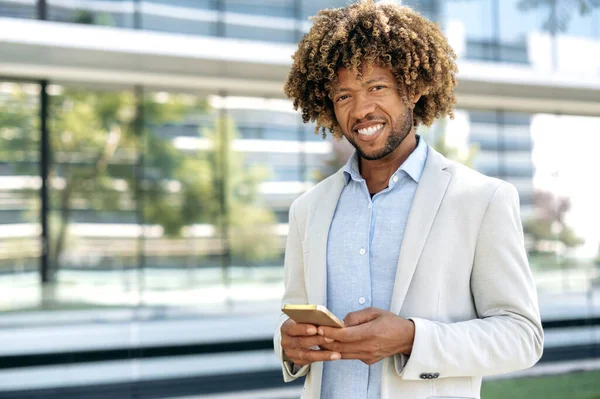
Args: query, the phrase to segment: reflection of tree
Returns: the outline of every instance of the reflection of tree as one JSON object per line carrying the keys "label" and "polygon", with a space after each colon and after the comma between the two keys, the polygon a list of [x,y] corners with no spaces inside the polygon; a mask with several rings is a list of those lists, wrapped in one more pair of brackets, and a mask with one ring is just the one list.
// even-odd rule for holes
{"label": "reflection of tree", "polygon": [[69,22],[81,24],[92,25],[115,26],[114,18],[108,13],[97,13],[90,11],[81,9],[76,11],[75,15],[71,18]]}
{"label": "reflection of tree", "polygon": [[[205,162],[205,168],[212,192],[209,219],[220,231],[221,238],[227,236],[232,256],[237,259],[253,262],[271,259],[279,253],[276,236],[273,229],[276,222],[275,216],[271,210],[260,204],[260,185],[268,176],[269,171],[261,165],[245,165],[243,156],[232,149],[232,145],[238,136],[238,132],[233,121],[229,118],[219,118],[214,129],[204,129],[202,134],[211,144],[209,150],[200,154],[201,158],[197,163]],[[194,172],[195,168],[188,171]]]}
{"label": "reflection of tree", "polygon": [[569,198],[559,197],[549,192],[540,191],[535,194],[535,207],[536,215],[524,223],[524,232],[532,238],[534,251],[545,252],[556,252],[556,245],[547,245],[554,243],[561,243],[564,248],[573,248],[583,244],[584,240],[576,235],[573,229],[566,224],[565,218],[571,207],[571,202]]}
{"label": "reflection of tree", "polygon": [[[135,95],[130,92],[95,92],[84,90],[65,90],[62,94],[52,97],[49,122],[50,140],[53,157],[49,172],[55,209],[57,214],[55,219],[58,226],[50,230],[51,256],[51,264],[56,272],[60,265],[73,212],[77,209],[88,209],[97,212],[106,212],[135,209],[136,165],[139,155],[141,139],[145,138],[146,149],[150,154],[148,162],[150,168],[154,167],[165,176],[172,176],[182,165],[171,145],[150,134],[145,134],[139,119],[139,106],[144,110],[145,123],[155,125],[182,118],[189,107],[176,97],[162,105],[151,101],[138,104]],[[162,189],[165,180],[159,178],[146,180],[144,188],[149,199],[144,202],[150,210],[167,201],[167,196]],[[172,212],[154,213],[149,211],[144,214],[145,223],[155,223],[163,226],[167,234],[174,233]],[[161,190],[161,194],[149,195]],[[184,203],[178,207],[189,205]]]}
{"label": "reflection of tree", "polygon": [[[268,209],[258,206],[258,185],[264,179],[265,171],[259,167],[244,168],[242,158],[232,155],[223,160],[221,148],[229,152],[236,133],[233,123],[228,123],[228,129],[220,129],[218,122],[215,131],[207,131],[203,134],[214,144],[210,150],[192,155],[176,150],[171,141],[163,138],[148,127],[180,120],[188,113],[198,112],[204,109],[178,96],[170,96],[167,101],[156,102],[148,100],[140,103],[132,92],[96,92],[68,89],[50,99],[49,126],[52,158],[49,170],[52,207],[50,217],[50,263],[52,267],[51,280],[60,266],[66,246],[74,210],[91,210],[96,214],[105,215],[113,211],[134,211],[138,205],[136,187],[142,194],[144,224],[160,224],[166,236],[179,236],[183,227],[196,223],[213,223],[218,226],[229,226],[230,243],[233,254],[254,261],[266,259],[274,255],[277,249],[273,230],[274,216]],[[7,100],[1,99],[0,118],[0,153],[4,162],[12,168],[12,175],[36,175],[40,172],[27,159],[38,159],[39,129],[36,106],[31,105],[33,98],[18,88],[10,94]],[[220,178],[228,182],[224,195],[218,190]],[[31,189],[24,193],[29,199],[39,195],[39,191]],[[137,172],[141,166],[139,160],[143,152],[143,177],[141,181]],[[225,168],[219,167],[224,162],[228,173],[214,172]],[[226,133],[221,139],[216,133],[222,130]],[[221,207],[222,202],[228,203],[229,207]]]}
{"label": "reflection of tree", "polygon": [[[14,89],[9,93],[5,90],[0,91],[0,166],[4,176],[33,176],[39,173],[37,162],[39,158],[39,107],[35,97],[26,91],[26,85],[9,85],[8,89]],[[40,182],[30,179],[25,179],[23,187],[11,190],[11,200],[17,204],[22,204],[21,209],[35,210],[39,213],[39,201],[34,200],[34,195],[39,195],[38,187]],[[6,255],[6,263],[13,261],[19,262],[23,259],[39,257],[39,248],[34,241],[20,238],[13,240],[5,240],[4,244],[11,248]],[[28,243],[18,251],[13,251],[16,241]],[[22,222],[27,219],[29,212],[25,211],[24,216],[17,221]]]}

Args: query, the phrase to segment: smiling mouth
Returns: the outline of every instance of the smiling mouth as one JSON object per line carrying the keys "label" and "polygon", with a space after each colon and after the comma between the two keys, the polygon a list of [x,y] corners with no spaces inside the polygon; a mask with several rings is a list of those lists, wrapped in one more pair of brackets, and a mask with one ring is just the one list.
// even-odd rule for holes
{"label": "smiling mouth", "polygon": [[384,126],[384,124],[377,124],[379,125],[375,125],[368,128],[355,130],[358,134],[365,136],[371,136],[375,134],[381,130]]}

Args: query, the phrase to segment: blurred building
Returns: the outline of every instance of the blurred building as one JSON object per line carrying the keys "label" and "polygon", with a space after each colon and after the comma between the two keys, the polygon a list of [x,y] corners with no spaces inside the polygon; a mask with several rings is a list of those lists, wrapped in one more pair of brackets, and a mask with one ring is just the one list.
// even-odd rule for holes
{"label": "blurred building", "polygon": [[[221,288],[236,287],[234,301],[277,300],[281,292],[281,270],[290,204],[296,197],[341,165],[347,154],[333,141],[314,134],[314,125],[305,125],[282,91],[296,43],[311,27],[310,17],[322,8],[344,6],[348,0],[0,0],[0,293],[0,311],[36,308],[45,299],[40,280],[59,284],[53,302],[78,308],[148,306],[168,307],[209,306],[229,298]],[[519,189],[523,221],[536,215],[536,179],[546,176],[545,188],[564,194],[570,187],[561,183],[560,166],[584,159],[593,171],[598,158],[587,152],[589,139],[576,133],[598,133],[600,106],[600,8],[567,7],[561,2],[538,2],[538,7],[524,7],[522,0],[405,0],[408,4],[440,24],[459,57],[456,120],[439,122],[421,132],[432,145],[442,136],[458,159],[466,160],[471,149],[473,167],[485,174],[507,180]],[[579,294],[590,288],[591,273],[571,285]],[[598,245],[600,233],[593,225],[586,233],[587,244]],[[573,207],[586,217],[593,204],[575,201]],[[536,148],[554,148],[555,152],[544,150],[540,163],[535,162]],[[558,153],[568,148],[579,153],[566,160]],[[548,136],[565,146],[541,145]],[[552,308],[548,313],[557,316],[574,312]],[[579,167],[577,177],[586,179],[589,174]]]}
{"label": "blurred building", "polygon": [[[212,102],[235,118],[242,139],[254,145],[245,149],[249,163],[267,159],[274,171],[269,181],[286,183],[269,185],[263,190],[278,198],[270,202],[283,224],[289,200],[305,189],[322,159],[329,153],[329,144],[312,135],[311,126],[303,127],[286,102],[273,106],[271,99],[280,99],[294,43],[310,28],[309,17],[321,8],[343,6],[347,1],[261,1],[259,5],[242,0],[170,1],[131,1],[5,0],[0,3],[2,20],[2,48],[1,71],[5,79],[48,79],[51,83],[82,84],[119,87],[141,86],[147,91],[189,92],[225,100]],[[475,166],[483,172],[515,183],[520,190],[524,214],[529,215],[533,201],[532,179],[534,170],[529,154],[533,146],[528,133],[531,113],[597,115],[598,65],[598,9],[582,16],[577,9],[559,8],[556,15],[546,6],[525,10],[519,8],[519,0],[500,1],[494,0],[404,1],[441,24],[460,57],[458,108],[468,113],[468,142],[479,145]],[[169,127],[169,136],[197,135],[196,126],[187,125],[179,128]]]}

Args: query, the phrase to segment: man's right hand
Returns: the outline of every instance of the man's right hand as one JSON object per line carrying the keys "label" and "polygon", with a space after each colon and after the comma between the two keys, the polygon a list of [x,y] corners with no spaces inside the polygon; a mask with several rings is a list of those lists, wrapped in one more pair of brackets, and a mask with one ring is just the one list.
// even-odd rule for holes
{"label": "man's right hand", "polygon": [[288,360],[297,365],[303,366],[314,362],[336,360],[342,358],[340,353],[326,350],[314,349],[309,349],[311,348],[334,342],[333,340],[317,334],[317,327],[309,324],[300,324],[289,318],[281,327],[281,344],[284,352]]}

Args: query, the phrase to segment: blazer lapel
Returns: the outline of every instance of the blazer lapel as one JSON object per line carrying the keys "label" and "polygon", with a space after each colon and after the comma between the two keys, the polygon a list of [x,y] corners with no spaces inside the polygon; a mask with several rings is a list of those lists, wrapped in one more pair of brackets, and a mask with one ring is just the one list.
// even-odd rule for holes
{"label": "blazer lapel", "polygon": [[451,174],[445,171],[447,163],[444,157],[429,146],[426,164],[415,194],[409,215],[401,247],[398,263],[390,311],[397,314],[400,312],[416,267],[430,230],[451,178]]}
{"label": "blazer lapel", "polygon": [[344,178],[343,171],[341,168],[336,174],[332,176],[332,183],[328,190],[323,190],[323,194],[318,197],[314,204],[316,209],[314,218],[309,230],[310,235],[308,252],[309,254],[309,264],[305,265],[307,273],[307,277],[310,282],[308,296],[310,303],[325,305],[327,304],[327,275],[326,271],[327,257],[327,245],[330,228],[340,195],[344,187]]}

